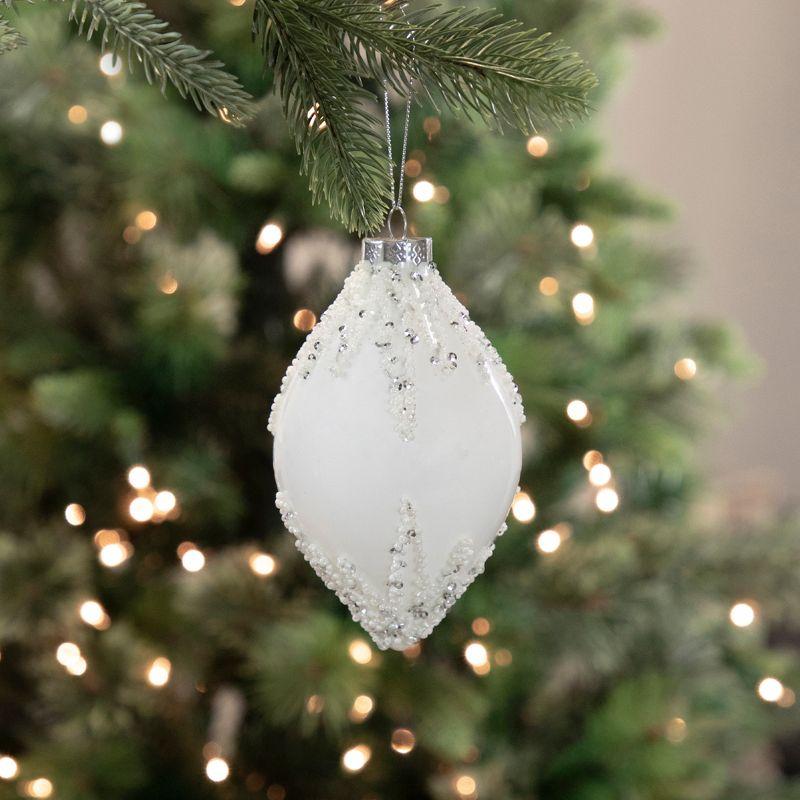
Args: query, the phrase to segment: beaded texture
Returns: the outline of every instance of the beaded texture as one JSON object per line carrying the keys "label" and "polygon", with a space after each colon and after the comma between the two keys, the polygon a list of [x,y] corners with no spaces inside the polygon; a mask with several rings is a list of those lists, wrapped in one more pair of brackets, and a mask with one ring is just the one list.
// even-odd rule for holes
{"label": "beaded texture", "polygon": [[[441,277],[434,263],[409,261],[402,264],[359,262],[346,280],[343,289],[308,336],[283,378],[280,392],[273,402],[268,427],[273,436],[277,431],[286,394],[293,382],[307,380],[316,368],[330,369],[333,376],[344,376],[357,353],[363,348],[377,348],[386,382],[386,404],[397,434],[404,443],[415,439],[417,406],[415,370],[431,370],[444,381],[461,369],[475,369],[483,379],[498,384],[518,425],[526,420],[518,389],[494,347]],[[287,492],[279,485],[276,502],[287,530],[294,535],[297,546],[328,588],[334,591],[380,648],[401,650],[427,637],[481,571],[495,544],[477,547],[469,537],[457,540],[438,574],[430,576],[425,561],[425,532],[418,527],[413,499],[397,496],[397,535],[387,555],[387,572],[384,586],[375,586],[361,575],[346,553],[331,554],[312,541],[303,527],[302,513],[295,509]],[[448,330],[447,345],[434,332]],[[323,352],[325,367],[319,367]],[[504,523],[496,535],[506,531]]]}

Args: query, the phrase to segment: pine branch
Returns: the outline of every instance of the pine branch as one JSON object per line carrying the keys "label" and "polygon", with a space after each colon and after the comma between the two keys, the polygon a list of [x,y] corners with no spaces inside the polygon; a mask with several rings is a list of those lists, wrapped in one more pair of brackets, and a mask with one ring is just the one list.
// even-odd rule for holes
{"label": "pine branch", "polygon": [[208,59],[211,51],[201,51],[183,42],[179,34],[169,30],[167,23],[155,17],[148,7],[137,0],[73,0],[69,18],[75,20],[80,33],[91,39],[96,32],[101,32],[102,48],[115,52],[127,52],[128,67],[132,70],[134,61],[141,62],[148,82],[159,84],[163,93],[168,82],[173,84],[182,97],[191,99],[199,109],[204,109],[234,124],[240,124],[252,115],[250,104],[252,98],[244,91],[236,78],[226,71],[220,61]]}
{"label": "pine branch", "polygon": [[324,28],[331,43],[341,49],[357,74],[387,82],[404,95],[412,89],[412,81],[435,100],[438,94],[455,112],[475,111],[491,124],[507,124],[529,134],[544,123],[562,124],[584,115],[588,109],[587,93],[596,85],[596,78],[577,55],[562,43],[549,41],[549,34],[540,34],[514,20],[506,21],[496,12],[458,8],[440,11],[432,6],[404,16],[398,4],[385,10],[370,0],[301,0],[311,20]]}
{"label": "pine branch", "polygon": [[303,172],[308,175],[314,201],[327,200],[332,212],[350,229],[363,233],[381,227],[386,211],[388,164],[382,137],[363,105],[375,98],[351,80],[352,70],[339,49],[330,47],[329,36],[319,28],[297,3],[258,0],[254,23],[254,35],[274,73],[284,112],[291,126],[301,160]]}
{"label": "pine branch", "polygon": [[375,98],[362,88],[365,79],[386,83],[403,95],[421,86],[435,104],[438,97],[457,112],[477,114],[495,127],[511,126],[529,133],[544,123],[563,124],[587,113],[587,94],[596,82],[595,77],[574,52],[515,21],[504,21],[494,12],[429,8],[404,16],[398,4],[388,10],[372,0],[255,0],[254,33],[275,76],[315,198],[328,199],[334,214],[352,229],[362,232],[379,227],[384,217],[389,188],[383,138],[365,122],[361,103]]}
{"label": "pine branch", "polygon": [[0,54],[6,53],[26,44],[26,38],[10,24],[4,17],[0,16]]}

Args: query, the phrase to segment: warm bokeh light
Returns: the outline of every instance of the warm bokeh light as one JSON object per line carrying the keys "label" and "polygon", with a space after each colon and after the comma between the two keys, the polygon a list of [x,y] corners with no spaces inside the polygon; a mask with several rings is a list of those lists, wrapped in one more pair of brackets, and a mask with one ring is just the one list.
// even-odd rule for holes
{"label": "warm bokeh light", "polygon": [[348,714],[349,719],[353,722],[358,723],[362,722],[370,716],[374,709],[374,700],[370,695],[363,694],[357,696],[354,700]]}
{"label": "warm bokeh light", "polygon": [[463,798],[470,798],[476,796],[477,784],[474,778],[468,775],[464,774],[456,777],[453,782],[453,786],[457,794]]}
{"label": "warm bokeh light", "polygon": [[532,157],[539,158],[545,156],[549,149],[549,143],[543,136],[535,135],[528,139],[527,146],[527,151]]}
{"label": "warm bokeh light", "polygon": [[757,688],[757,692],[762,701],[775,703],[779,701],[784,691],[784,686],[779,680],[773,677],[766,677],[759,682]]}
{"label": "warm bokeh light", "polygon": [[595,317],[595,304],[592,295],[586,292],[579,292],[573,296],[571,303],[574,314],[578,322],[585,325],[591,323]]}
{"label": "warm bokeh light", "polygon": [[128,482],[131,487],[138,490],[142,490],[148,487],[151,481],[151,477],[147,468],[142,465],[134,465],[128,470],[127,477]]}
{"label": "warm bokeh light", "polygon": [[206,764],[205,770],[207,778],[211,781],[217,783],[225,781],[229,776],[230,772],[230,768],[226,760],[221,757],[217,756],[208,760]]}
{"label": "warm bokeh light", "polygon": [[81,105],[77,104],[72,106],[68,109],[67,116],[70,123],[77,125],[85,123],[88,118],[88,113],[86,108]]}
{"label": "warm bokeh light", "polygon": [[368,763],[372,755],[370,746],[360,744],[345,751],[342,756],[342,765],[346,771],[353,773],[361,771]]}
{"label": "warm bokeh light", "polygon": [[539,551],[545,554],[550,554],[555,552],[561,546],[562,540],[561,534],[557,530],[551,529],[546,529],[537,536],[536,542],[536,546]]}
{"label": "warm bokeh light", "polygon": [[410,729],[404,728],[396,728],[391,735],[391,746],[394,751],[402,755],[406,755],[413,751],[416,744],[415,734]]}
{"label": "warm bokeh light", "polygon": [[687,381],[693,379],[697,372],[697,365],[694,359],[687,357],[679,360],[674,364],[674,374],[681,380]]}
{"label": "warm bokeh light", "polygon": [[411,158],[406,161],[404,169],[406,175],[415,178],[421,174],[422,168],[422,164],[417,158]]}
{"label": "warm bokeh light", "polygon": [[102,55],[99,61],[99,67],[101,72],[108,77],[117,76],[122,70],[123,66],[123,62],[121,58],[113,53],[108,52]]}
{"label": "warm bokeh light", "polygon": [[599,490],[595,498],[595,502],[598,509],[604,513],[611,513],[619,506],[619,495],[615,490],[609,487],[606,487]]}
{"label": "warm bokeh light", "polygon": [[127,560],[133,550],[127,543],[117,542],[112,542],[102,546],[99,551],[98,558],[102,565],[111,568],[119,566]]}
{"label": "warm bokeh light", "polygon": [[12,780],[19,774],[19,766],[17,760],[8,755],[4,755],[0,757],[0,779],[5,780]]}
{"label": "warm bokeh light", "polygon": [[667,722],[665,729],[665,735],[668,741],[676,744],[682,742],[686,737],[688,731],[686,721],[680,717],[674,717]]}
{"label": "warm bokeh light", "polygon": [[71,674],[75,676],[80,676],[84,674],[88,667],[88,663],[82,656],[65,665],[66,670]]}
{"label": "warm bokeh light", "polygon": [[594,233],[592,229],[589,225],[582,223],[578,223],[571,229],[570,238],[573,244],[579,248],[585,248],[590,246],[594,240]]}
{"label": "warm bokeh light", "polygon": [[306,699],[306,709],[309,714],[317,714],[321,713],[325,705],[325,700],[321,695],[313,694]]}
{"label": "warm bokeh light", "polygon": [[485,636],[490,632],[491,628],[490,621],[484,617],[479,617],[474,619],[471,625],[472,631],[479,636]]}
{"label": "warm bokeh light", "polygon": [[432,200],[435,194],[435,187],[430,181],[424,180],[420,180],[415,183],[412,192],[414,198],[419,202],[426,203]]}
{"label": "warm bokeh light", "polygon": [[274,573],[276,568],[276,562],[273,556],[266,553],[258,552],[250,555],[248,562],[250,569],[257,575],[264,577],[268,576]]}
{"label": "warm bokeh light", "polygon": [[85,510],[82,505],[75,503],[71,503],[66,506],[64,514],[66,521],[73,526],[80,526],[85,522],[86,516]]}
{"label": "warm bokeh light", "polygon": [[231,6],[238,7],[244,6],[247,0],[228,0]]}
{"label": "warm bokeh light", "polygon": [[23,788],[26,795],[33,798],[49,798],[53,793],[54,788],[52,782],[48,779],[43,777],[39,777],[25,783]]}
{"label": "warm bokeh light", "polygon": [[134,222],[137,228],[144,231],[149,231],[154,229],[158,223],[158,217],[156,213],[151,210],[146,209],[137,213]]}
{"label": "warm bokeh light", "polygon": [[62,642],[56,650],[56,659],[58,663],[65,667],[81,658],[81,652],[79,646],[72,642]]}
{"label": "warm bokeh light", "polygon": [[107,613],[101,604],[95,600],[86,600],[79,606],[79,615],[83,622],[99,630],[104,630],[108,628],[110,624],[110,619]]}
{"label": "warm bokeh light", "polygon": [[206,560],[204,555],[200,550],[195,547],[190,547],[184,550],[180,557],[183,568],[187,571],[192,573],[199,572],[205,565]]}
{"label": "warm bokeh light", "polygon": [[94,544],[99,548],[114,543],[119,543],[121,539],[119,531],[112,529],[100,529],[95,534],[93,538]]}
{"label": "warm bokeh light", "polygon": [[567,405],[565,411],[567,417],[574,422],[581,422],[587,419],[589,415],[589,410],[587,404],[583,401],[579,399],[572,399]]}
{"label": "warm bokeh light", "polygon": [[505,648],[499,648],[494,655],[495,664],[502,667],[512,664],[513,658],[511,651]]}
{"label": "warm bokeh light", "polygon": [[589,450],[584,455],[582,459],[583,466],[587,470],[591,470],[592,467],[599,463],[603,463],[603,454],[596,450]]}
{"label": "warm bokeh light", "polygon": [[794,705],[796,701],[796,695],[794,691],[788,687],[784,687],[781,696],[777,701],[777,705],[783,708],[788,708]]}
{"label": "warm bokeh light", "polygon": [[741,601],[732,606],[729,613],[729,618],[732,624],[738,627],[748,627],[755,621],[756,615],[754,607],[749,602]]}
{"label": "warm bokeh light", "polygon": [[480,668],[489,663],[489,656],[487,648],[480,642],[474,641],[467,644],[464,650],[464,658],[469,665],[474,668]]}
{"label": "warm bokeh light", "polygon": [[363,639],[354,639],[349,643],[348,651],[350,658],[356,663],[364,665],[370,663],[373,657],[372,647]]}
{"label": "warm bokeh light", "polygon": [[311,331],[316,323],[317,319],[315,313],[309,309],[305,308],[297,310],[293,316],[293,326],[298,330],[305,332]]}
{"label": "warm bokeh light", "polygon": [[258,234],[255,247],[260,254],[268,254],[280,243],[283,237],[283,230],[276,222],[267,222],[260,230]]}
{"label": "warm bokeh light", "polygon": [[137,497],[130,501],[128,512],[131,518],[136,521],[142,523],[150,521],[154,514],[155,509],[152,501],[145,497]]}
{"label": "warm bokeh light", "polygon": [[134,244],[141,240],[141,232],[135,225],[129,225],[124,228],[122,235],[125,242],[129,244]]}
{"label": "warm bokeh light", "polygon": [[157,657],[149,665],[147,671],[147,680],[150,685],[159,688],[165,686],[169,681],[171,674],[171,670],[172,666],[170,660],[165,657]]}
{"label": "warm bokeh light", "polygon": [[534,519],[536,511],[534,502],[528,493],[524,491],[520,491],[516,493],[512,503],[512,514],[517,521],[524,523],[529,523]]}
{"label": "warm bokeh light", "polygon": [[123,128],[120,123],[114,120],[104,122],[100,129],[100,137],[103,143],[109,146],[115,146],[122,140],[124,133]]}
{"label": "warm bokeh light", "polygon": [[545,276],[539,281],[538,288],[540,293],[546,296],[553,296],[559,291],[559,282],[554,276]]}
{"label": "warm bokeh light", "polygon": [[179,283],[172,272],[166,272],[157,282],[158,287],[161,292],[167,295],[172,295],[179,289]]}
{"label": "warm bokeh light", "polygon": [[168,514],[176,508],[177,503],[177,499],[174,493],[168,490],[162,490],[157,493],[153,501],[154,506],[156,511],[161,514]]}
{"label": "warm bokeh light", "polygon": [[610,468],[606,464],[601,462],[594,465],[590,468],[588,477],[591,484],[596,487],[601,487],[607,485],[611,479],[612,475]]}

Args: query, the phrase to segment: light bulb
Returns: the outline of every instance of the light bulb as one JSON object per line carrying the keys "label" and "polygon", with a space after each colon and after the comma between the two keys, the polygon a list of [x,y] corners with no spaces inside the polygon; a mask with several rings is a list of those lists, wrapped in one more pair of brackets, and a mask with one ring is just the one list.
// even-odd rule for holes
{"label": "light bulb", "polygon": [[415,183],[412,192],[415,199],[419,202],[426,203],[432,200],[435,194],[435,188],[433,184],[426,180],[420,180]]}
{"label": "light bulb", "polygon": [[348,650],[351,659],[357,663],[363,665],[367,664],[372,660],[373,656],[372,650],[368,643],[361,639],[355,639],[350,644]]}
{"label": "light bulb", "polygon": [[610,481],[612,476],[610,468],[605,464],[601,462],[592,466],[589,471],[589,480],[592,485],[598,487],[604,486]]}
{"label": "light bulb", "polygon": [[729,613],[729,617],[732,624],[738,627],[747,627],[753,623],[756,617],[755,610],[750,603],[742,601],[737,603],[732,606]]}
{"label": "light bulb", "polygon": [[351,748],[345,751],[342,756],[342,764],[345,770],[352,773],[361,771],[367,764],[371,757],[371,748],[362,744]]}
{"label": "light bulb", "polygon": [[610,513],[617,509],[619,503],[619,498],[618,494],[614,489],[607,487],[598,490],[595,500],[596,506],[601,512]]}
{"label": "light bulb", "polygon": [[226,760],[218,756],[212,758],[207,761],[205,770],[207,778],[211,781],[217,783],[225,781],[229,776],[230,772],[230,768]]}
{"label": "light bulb", "polygon": [[264,553],[255,553],[250,556],[248,562],[251,569],[256,575],[263,577],[271,575],[276,570],[276,564],[275,560],[271,555]]}
{"label": "light bulb", "polygon": [[783,684],[777,679],[773,677],[766,677],[760,681],[757,688],[757,692],[760,698],[766,702],[778,702],[783,694],[784,690]]}
{"label": "light bulb", "polygon": [[114,120],[109,120],[102,124],[100,131],[100,138],[107,146],[115,146],[123,139],[124,131],[120,123]]}
{"label": "light bulb", "polygon": [[535,504],[527,492],[521,491],[516,493],[512,502],[512,514],[517,521],[524,523],[528,523],[534,519],[536,511]]}
{"label": "light bulb", "polygon": [[197,572],[203,569],[206,560],[204,554],[198,549],[193,547],[186,550],[181,556],[181,562],[184,569],[189,572]]}
{"label": "light bulb", "polygon": [[557,531],[553,529],[548,529],[541,532],[538,536],[536,542],[537,547],[543,554],[550,554],[558,550],[561,544],[562,540],[561,534]]}
{"label": "light bulb", "polygon": [[281,227],[277,223],[271,222],[265,224],[260,230],[256,242],[256,250],[262,254],[267,254],[273,250],[281,241],[283,237],[283,232]]}
{"label": "light bulb", "polygon": [[416,744],[415,734],[410,729],[404,728],[396,728],[391,735],[391,749],[401,755],[406,755],[412,752]]}
{"label": "light bulb", "polygon": [[583,223],[579,223],[572,228],[570,236],[572,243],[579,248],[587,248],[594,242],[594,233],[591,227]]}
{"label": "light bulb", "polygon": [[159,688],[165,686],[169,681],[171,674],[171,662],[166,657],[157,657],[149,665],[147,673],[147,680],[153,686]]}
{"label": "light bulb", "polygon": [[141,465],[134,465],[128,470],[127,477],[128,482],[131,487],[138,490],[146,489],[150,485],[151,477],[147,468]]}
{"label": "light bulb", "polygon": [[79,526],[83,524],[86,518],[84,507],[77,503],[70,503],[65,510],[65,518],[68,523],[73,526]]}
{"label": "light bulb", "polygon": [[19,774],[19,766],[17,761],[12,756],[4,755],[0,757],[0,779],[5,780],[12,780]]}
{"label": "light bulb", "polygon": [[100,630],[108,628],[110,621],[106,612],[102,605],[98,602],[94,600],[87,600],[82,603],[79,608],[79,614],[83,622]]}

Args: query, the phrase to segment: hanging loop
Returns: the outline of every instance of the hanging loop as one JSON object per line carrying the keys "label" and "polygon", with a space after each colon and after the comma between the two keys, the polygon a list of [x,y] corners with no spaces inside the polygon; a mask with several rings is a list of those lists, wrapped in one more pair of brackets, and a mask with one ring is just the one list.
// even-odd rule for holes
{"label": "hanging loop", "polygon": [[[390,236],[394,239],[406,239],[408,230],[407,218],[404,209],[398,204],[392,206],[388,214],[386,222],[386,226]],[[394,216],[396,212],[400,214],[403,226],[402,236],[397,236],[393,230],[393,226]]]}
{"label": "hanging loop", "polygon": [[386,84],[384,94],[384,105],[390,191],[390,208],[386,223],[390,235],[395,239],[392,229],[392,222],[395,211],[399,211],[402,216],[403,224],[403,239],[407,234],[407,219],[402,206],[405,172],[405,165],[407,158],[408,141],[412,98],[410,94],[406,99],[405,117],[402,140],[401,157],[398,170],[399,178],[395,182],[395,165],[393,156],[391,130],[391,121],[388,86]]}

